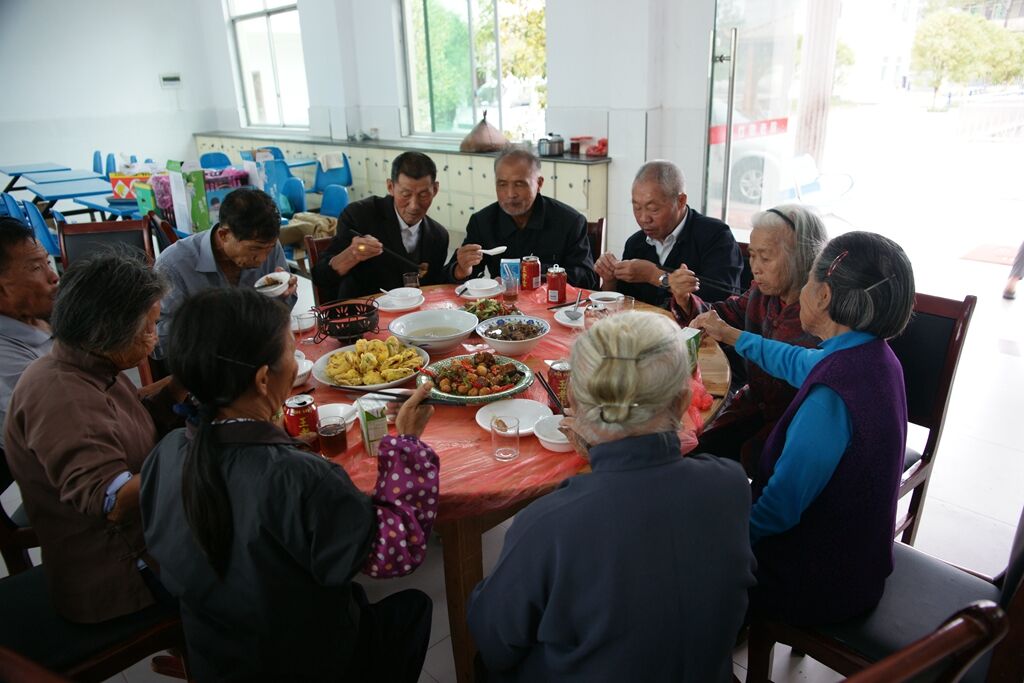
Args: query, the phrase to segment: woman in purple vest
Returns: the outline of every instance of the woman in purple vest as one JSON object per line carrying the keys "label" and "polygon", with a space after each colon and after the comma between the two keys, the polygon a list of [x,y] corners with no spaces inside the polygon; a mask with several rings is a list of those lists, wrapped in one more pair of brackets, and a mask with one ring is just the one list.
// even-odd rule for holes
{"label": "woman in purple vest", "polygon": [[750,534],[758,565],[758,585],[752,596],[753,610],[794,624],[807,625],[841,621],[871,610],[882,596],[885,580],[892,570],[892,543],[899,484],[903,465],[907,418],[902,368],[885,341],[902,333],[915,303],[912,265],[899,245],[880,235],[855,231],[832,240],[817,259],[800,297],[802,328],[824,340],[816,350],[769,340],[728,326],[711,310],[692,322],[716,339],[736,346],[737,353],[800,389],[765,444],[754,479]]}

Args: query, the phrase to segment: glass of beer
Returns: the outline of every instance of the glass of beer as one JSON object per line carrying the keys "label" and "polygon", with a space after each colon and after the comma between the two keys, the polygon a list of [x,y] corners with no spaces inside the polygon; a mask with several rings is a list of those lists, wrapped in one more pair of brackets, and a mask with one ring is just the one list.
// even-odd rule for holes
{"label": "glass of beer", "polygon": [[321,453],[324,458],[331,459],[339,456],[345,453],[347,449],[347,426],[344,418],[339,416],[322,417],[318,422],[317,429],[319,437]]}

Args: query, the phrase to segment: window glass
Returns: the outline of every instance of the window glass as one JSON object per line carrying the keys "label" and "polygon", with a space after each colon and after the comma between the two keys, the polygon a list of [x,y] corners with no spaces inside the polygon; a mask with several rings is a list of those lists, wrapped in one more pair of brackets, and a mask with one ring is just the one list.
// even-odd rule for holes
{"label": "window glass", "polygon": [[255,18],[237,21],[235,25],[238,51],[246,107],[250,125],[281,125],[281,119],[279,114],[267,22],[266,17],[261,16]]}
{"label": "window glass", "polygon": [[288,126],[308,126],[308,93],[298,14],[293,11],[285,13],[271,15],[270,21],[277,72],[280,76],[279,85],[281,99],[283,125]]}

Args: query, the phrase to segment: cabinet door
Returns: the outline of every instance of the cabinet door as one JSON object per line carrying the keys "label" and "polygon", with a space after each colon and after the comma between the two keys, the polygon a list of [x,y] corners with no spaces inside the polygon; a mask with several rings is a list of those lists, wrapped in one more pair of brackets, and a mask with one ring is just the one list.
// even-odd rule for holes
{"label": "cabinet door", "polygon": [[470,217],[474,211],[473,206],[473,196],[465,193],[452,192],[450,195],[450,223],[448,226],[453,232],[459,232],[464,234]]}
{"label": "cabinet door", "polygon": [[589,186],[590,182],[587,165],[561,163],[556,165],[556,172],[557,180],[555,198],[573,207],[585,215],[589,215]]}
{"label": "cabinet door", "polygon": [[491,157],[479,156],[472,156],[473,193],[478,196],[494,196],[495,190],[494,168],[493,164],[495,160]]}
{"label": "cabinet door", "polygon": [[541,161],[541,175],[544,179],[544,183],[541,192],[548,197],[557,198],[557,171],[555,163],[550,161]]}
{"label": "cabinet door", "polygon": [[439,191],[446,194],[450,192],[452,188],[449,183],[449,155],[433,152],[428,154],[434,162],[437,170],[436,180],[439,184]]}
{"label": "cabinet door", "polygon": [[450,227],[451,219],[451,211],[450,204],[451,198],[451,193],[441,190],[434,198],[430,207],[427,212],[430,217],[446,228]]}
{"label": "cabinet door", "polygon": [[473,188],[472,167],[473,169],[472,157],[468,155],[453,155],[449,156],[448,173],[450,188],[452,192],[464,193],[470,196],[473,192]]}

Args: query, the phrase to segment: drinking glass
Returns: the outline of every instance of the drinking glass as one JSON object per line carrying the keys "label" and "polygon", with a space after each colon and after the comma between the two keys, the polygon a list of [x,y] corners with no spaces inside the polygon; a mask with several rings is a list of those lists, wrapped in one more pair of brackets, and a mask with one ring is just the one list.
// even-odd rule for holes
{"label": "drinking glass", "polygon": [[619,302],[617,312],[630,312],[634,310],[635,304],[635,298],[632,296],[624,296]]}
{"label": "drinking glass", "polygon": [[517,302],[520,283],[518,275],[509,267],[503,267],[501,270],[501,283],[503,288],[502,297],[503,301],[512,303]]}
{"label": "drinking glass", "polygon": [[599,321],[614,313],[609,307],[604,304],[596,303],[590,303],[584,310],[584,329],[588,330]]}
{"label": "drinking glass", "polygon": [[339,416],[322,417],[318,422],[317,427],[321,452],[324,458],[334,458],[344,454],[347,449],[347,426],[344,418]]}
{"label": "drinking glass", "polygon": [[316,315],[313,311],[308,311],[292,315],[292,327],[295,332],[301,344],[308,345],[315,343],[314,336],[304,337],[302,336],[304,332],[310,332],[315,336],[316,322]]}
{"label": "drinking glass", "polygon": [[499,461],[511,461],[519,456],[519,418],[510,416],[493,416],[490,423],[494,456]]}
{"label": "drinking glass", "polygon": [[403,274],[403,286],[405,287],[420,288],[419,273],[417,272],[409,272]]}

